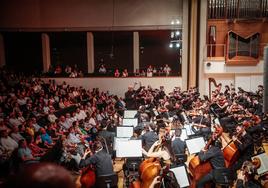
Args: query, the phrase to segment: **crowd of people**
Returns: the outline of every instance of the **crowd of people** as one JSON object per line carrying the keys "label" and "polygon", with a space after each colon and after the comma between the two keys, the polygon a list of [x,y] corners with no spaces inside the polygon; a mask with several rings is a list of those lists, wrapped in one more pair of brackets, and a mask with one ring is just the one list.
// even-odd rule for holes
{"label": "crowd of people", "polygon": [[[183,92],[179,87],[175,87],[172,93],[166,93],[164,87],[154,88],[140,85],[129,86],[124,98],[101,91],[97,88],[87,90],[81,87],[73,87],[64,82],[60,84],[52,80],[47,83],[38,78],[26,77],[22,75],[12,74],[2,70],[1,74],[0,117],[0,154],[1,176],[14,173],[26,166],[45,161],[55,162],[78,174],[82,168],[94,165],[97,177],[114,173],[112,161],[113,156],[113,147],[116,127],[122,124],[122,120],[125,110],[138,110],[136,116],[139,123],[135,128],[131,139],[141,139],[143,144],[143,157],[158,158],[163,160],[162,168],[168,169],[178,163],[177,155],[187,154],[185,141],[180,138],[183,127],[187,124],[191,123],[194,136],[201,136],[211,144],[198,153],[201,163],[210,161],[213,170],[195,182],[197,187],[203,187],[207,182],[212,183],[216,178],[214,172],[220,169],[229,169],[233,176],[233,181],[238,188],[253,184],[260,187],[261,177],[256,179],[256,168],[246,174],[244,168],[253,163],[250,157],[263,151],[261,144],[267,138],[268,120],[268,112],[262,112],[262,103],[263,87],[259,85],[258,92],[247,92],[240,88],[237,92],[233,86],[223,89],[220,84],[212,93],[211,100],[206,96],[203,100],[196,87]],[[225,158],[223,147],[230,142],[231,139],[239,151],[239,156],[232,161]],[[163,179],[167,187],[178,186],[168,172]],[[157,183],[160,173],[151,178],[150,187]],[[213,121],[217,118],[219,122],[216,130]],[[175,129],[174,138],[170,139],[172,129]],[[196,174],[192,174],[194,181]],[[142,177],[140,183],[144,183]]]}
{"label": "crowd of people", "polygon": [[70,77],[70,78],[83,77],[84,75],[83,71],[78,69],[77,65],[75,63],[74,67],[70,66],[71,65],[66,65],[65,68],[59,65],[58,65],[54,67],[51,65],[48,72],[49,75],[57,76]]}
{"label": "crowd of people", "polygon": [[[130,75],[133,76],[147,77],[160,76],[170,76],[171,72],[171,69],[168,64],[165,64],[165,66],[157,68],[158,67],[154,67],[151,65],[150,64],[147,68],[143,69],[139,69],[135,70],[135,72]],[[118,68],[116,68],[113,73],[113,76],[118,78],[119,77],[128,77],[129,75],[129,73],[127,69],[123,69],[121,72]],[[98,74],[104,76],[105,76],[109,75],[109,71],[107,69],[105,64],[101,64],[98,70]]]}

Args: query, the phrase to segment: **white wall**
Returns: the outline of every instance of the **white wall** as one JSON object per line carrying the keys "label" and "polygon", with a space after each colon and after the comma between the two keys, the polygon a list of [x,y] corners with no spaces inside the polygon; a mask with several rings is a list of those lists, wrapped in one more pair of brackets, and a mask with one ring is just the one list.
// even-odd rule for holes
{"label": "white wall", "polygon": [[98,88],[102,91],[108,91],[112,94],[115,94],[119,96],[124,96],[125,91],[126,92],[129,85],[134,85],[134,82],[140,82],[145,86],[151,85],[154,88],[159,88],[160,86],[164,86],[167,93],[172,91],[174,87],[182,87],[182,78],[180,77],[166,77],[148,78],[144,78],[130,77],[128,78],[43,78],[44,81],[48,81],[49,79],[53,79],[57,82],[56,83],[60,84],[64,81],[72,86],[81,86],[87,89]]}
{"label": "white wall", "polygon": [[[208,78],[211,77],[215,79],[217,83],[222,83],[223,86],[226,85],[234,84],[235,88],[241,87],[242,88],[247,91],[256,91],[258,86],[259,85],[263,85],[263,60],[262,60],[255,66],[231,66],[226,65],[224,61],[209,61],[211,65],[207,66],[208,61],[207,63],[206,60],[203,65],[204,73],[205,76],[203,82],[205,82],[205,89],[204,94],[208,95],[209,93],[209,85]],[[213,90],[214,86],[212,86]]]}

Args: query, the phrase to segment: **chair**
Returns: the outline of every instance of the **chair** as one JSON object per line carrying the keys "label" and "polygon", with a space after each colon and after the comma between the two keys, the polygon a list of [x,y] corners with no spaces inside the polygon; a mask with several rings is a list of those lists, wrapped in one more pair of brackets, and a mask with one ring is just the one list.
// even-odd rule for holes
{"label": "chair", "polygon": [[96,182],[96,187],[101,188],[117,188],[118,179],[118,175],[116,174],[108,174],[110,175],[106,175],[98,176]]}
{"label": "chair", "polygon": [[176,162],[177,166],[178,165],[184,164],[187,160],[187,155],[185,154],[175,154]]}

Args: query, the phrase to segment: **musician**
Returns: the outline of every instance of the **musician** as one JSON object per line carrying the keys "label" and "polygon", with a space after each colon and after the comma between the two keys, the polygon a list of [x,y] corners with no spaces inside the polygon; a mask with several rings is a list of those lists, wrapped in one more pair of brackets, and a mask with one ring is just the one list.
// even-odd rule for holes
{"label": "musician", "polygon": [[143,148],[143,154],[147,156],[148,157],[159,158],[163,160],[163,161],[166,165],[170,165],[172,160],[174,159],[174,155],[172,149],[171,150],[171,145],[172,144],[168,143],[166,136],[166,132],[165,128],[161,127],[159,130],[158,138],[159,140],[154,143],[151,147],[147,153]]}
{"label": "musician", "polygon": [[180,135],[181,137],[181,129],[176,129],[175,132],[175,138],[172,142],[172,148],[174,152],[175,155],[184,154],[185,154],[186,144],[185,142],[181,140]]}
{"label": "musician", "polygon": [[250,187],[255,188],[261,188],[262,186],[259,181],[255,179],[256,173],[256,168],[252,162],[250,161],[245,161],[241,169],[238,174],[238,177],[236,183],[236,188],[246,188]]}
{"label": "musician", "polygon": [[[193,124],[193,129],[192,127],[193,130],[196,135],[198,135],[205,136],[203,137],[207,140],[211,133],[211,122],[210,115],[208,113],[204,113],[204,115],[202,116],[196,117],[198,118],[193,119],[193,122],[196,124]],[[197,129],[194,128],[195,127],[197,127]]]}
{"label": "musician", "polygon": [[151,147],[158,139],[158,137],[155,131],[156,127],[155,124],[151,123],[148,125],[146,125],[145,129],[146,133],[142,135],[142,142],[145,150],[148,151]]}
{"label": "musician", "polygon": [[130,110],[135,110],[136,108],[136,103],[135,96],[136,94],[133,86],[131,85],[129,85],[128,88],[128,90],[125,94],[125,96],[126,108]]}
{"label": "musician", "polygon": [[252,138],[246,131],[243,125],[242,124],[238,124],[236,128],[236,134],[239,136],[233,136],[232,138],[239,151],[240,155],[239,159],[235,163],[231,168],[232,169],[235,174],[237,170],[241,168],[245,160],[250,160],[252,155],[254,152],[254,147]]}
{"label": "musician", "polygon": [[213,171],[216,171],[214,170],[225,168],[225,162],[224,158],[223,153],[221,150],[222,145],[221,144],[217,139],[217,135],[218,134],[214,133],[212,135],[212,142],[208,150],[202,150],[198,155],[199,158],[201,162],[204,162],[209,161],[211,165],[213,170],[198,181],[197,186],[197,188],[203,188],[205,184],[214,180],[215,179]]}
{"label": "musician", "polygon": [[[96,141],[94,145],[94,149],[95,151],[94,155],[93,152],[89,149],[86,150],[84,155],[81,160],[79,166],[81,168],[85,167],[91,164],[95,166],[96,170],[96,174],[97,176],[113,174],[114,173],[113,169],[113,165],[111,157],[103,148],[102,143],[98,141]],[[88,154],[90,154],[90,157],[87,158]]]}

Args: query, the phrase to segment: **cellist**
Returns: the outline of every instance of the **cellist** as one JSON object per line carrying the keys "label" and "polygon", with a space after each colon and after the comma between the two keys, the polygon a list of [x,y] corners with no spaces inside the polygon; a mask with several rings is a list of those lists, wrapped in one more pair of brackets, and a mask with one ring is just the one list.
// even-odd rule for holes
{"label": "cellist", "polygon": [[251,157],[254,153],[254,149],[253,140],[251,136],[247,133],[243,125],[242,124],[238,124],[236,127],[236,136],[233,136],[232,139],[237,147],[239,151],[240,155],[239,159],[234,164],[231,168],[234,173],[236,173],[237,170],[241,168],[244,162],[244,161],[252,159],[251,158]]}
{"label": "cellist", "polygon": [[203,149],[201,151],[198,155],[199,158],[201,163],[209,161],[212,167],[212,170],[206,175],[200,179],[197,183],[197,188],[202,188],[206,185],[204,184],[211,182],[215,179],[213,171],[216,171],[214,170],[225,168],[225,162],[222,150],[221,149],[221,144],[218,140],[218,134],[214,132],[213,131],[212,137],[212,141],[208,149],[207,150]]}

